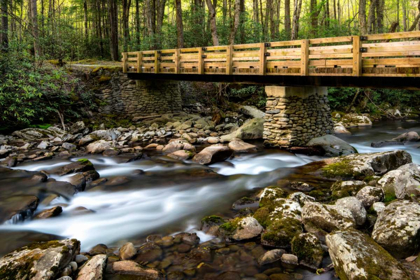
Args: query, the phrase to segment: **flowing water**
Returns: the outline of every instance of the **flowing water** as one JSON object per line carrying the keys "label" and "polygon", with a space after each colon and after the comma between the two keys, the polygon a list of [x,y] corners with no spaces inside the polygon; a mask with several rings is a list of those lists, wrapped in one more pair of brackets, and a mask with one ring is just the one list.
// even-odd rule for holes
{"label": "flowing water", "polygon": [[[120,163],[112,158],[97,156],[87,156],[101,176],[111,179],[116,176],[126,176],[127,183],[121,185],[97,187],[78,194],[71,198],[57,198],[51,203],[63,206],[63,212],[59,217],[43,220],[29,220],[16,224],[4,224],[0,226],[0,233],[13,231],[17,232],[36,231],[42,233],[80,239],[84,251],[99,243],[118,245],[128,240],[139,243],[146,236],[153,233],[166,234],[182,231],[196,231],[203,242],[212,238],[199,231],[201,218],[208,214],[230,215],[230,208],[233,202],[243,196],[265,187],[293,172],[293,168],[320,159],[320,157],[296,155],[276,150],[265,150],[260,153],[240,156],[223,163],[214,164],[208,168],[195,165],[190,162],[180,163],[157,157],[128,163]],[[377,148],[370,148],[370,142],[390,139],[408,131],[420,131],[419,125],[403,122],[382,122],[370,128],[351,129],[352,136],[339,136],[352,144],[360,153],[403,149],[407,150],[413,157],[414,162],[420,164],[420,151],[415,144]],[[15,168],[31,171],[49,170],[76,160],[75,158],[70,160],[55,160],[22,164]],[[74,214],[81,206],[92,211],[80,215]],[[62,177],[51,176],[57,180],[68,180],[72,175]],[[132,172],[139,169],[146,171],[142,176]],[[40,205],[37,211],[44,210],[45,206]],[[8,239],[1,239],[0,243],[6,243]]]}

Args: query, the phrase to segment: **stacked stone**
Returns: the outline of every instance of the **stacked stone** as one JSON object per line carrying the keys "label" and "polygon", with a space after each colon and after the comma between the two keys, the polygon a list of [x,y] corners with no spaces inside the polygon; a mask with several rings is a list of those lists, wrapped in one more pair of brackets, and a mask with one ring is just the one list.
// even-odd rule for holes
{"label": "stacked stone", "polygon": [[333,124],[329,107],[326,88],[316,87],[307,88],[305,87],[272,87],[266,86],[267,99],[264,129],[264,137],[266,146],[280,147],[305,146],[307,142],[313,138],[329,134],[333,132]]}

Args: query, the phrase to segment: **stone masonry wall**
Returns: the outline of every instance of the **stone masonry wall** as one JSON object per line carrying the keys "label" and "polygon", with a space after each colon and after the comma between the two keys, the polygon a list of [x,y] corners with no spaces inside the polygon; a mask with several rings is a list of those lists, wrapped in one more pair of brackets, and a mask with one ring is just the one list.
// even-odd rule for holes
{"label": "stone masonry wall", "polygon": [[129,80],[126,75],[118,71],[111,74],[107,73],[103,73],[98,77],[108,77],[107,74],[109,74],[109,81],[102,82],[96,92],[96,96],[104,106],[100,106],[100,112],[106,114],[112,114],[125,115],[129,117],[137,117],[151,115],[156,115],[179,112],[182,110],[182,100],[180,91],[177,82],[163,81],[139,81]]}
{"label": "stone masonry wall", "polygon": [[313,138],[329,134],[333,132],[333,124],[327,97],[327,88],[323,87],[291,87],[265,86],[267,96],[266,113],[264,127],[264,137],[266,145],[276,147],[304,146],[307,142]]}

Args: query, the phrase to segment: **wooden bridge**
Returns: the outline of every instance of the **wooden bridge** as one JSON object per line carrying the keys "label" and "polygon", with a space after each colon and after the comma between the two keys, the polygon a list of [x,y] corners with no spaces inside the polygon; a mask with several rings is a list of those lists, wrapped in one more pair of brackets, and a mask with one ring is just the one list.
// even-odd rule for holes
{"label": "wooden bridge", "polygon": [[214,46],[176,49],[123,52],[123,70],[130,79],[145,80],[177,80],[272,84],[284,86],[341,86],[420,89],[420,31],[369,35],[365,36],[349,36],[263,43],[243,44],[223,46]]}

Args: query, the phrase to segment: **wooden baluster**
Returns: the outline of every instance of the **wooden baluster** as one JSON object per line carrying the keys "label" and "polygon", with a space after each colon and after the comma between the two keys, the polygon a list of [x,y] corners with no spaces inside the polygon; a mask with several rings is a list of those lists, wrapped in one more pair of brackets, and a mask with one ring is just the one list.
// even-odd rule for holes
{"label": "wooden baluster", "polygon": [[309,40],[305,39],[303,39],[301,45],[301,74],[302,76],[306,76],[309,75]]}
{"label": "wooden baluster", "polygon": [[361,46],[360,40],[360,36],[352,36],[353,44],[353,76],[361,76],[362,74],[362,54],[360,50]]}
{"label": "wooden baluster", "polygon": [[203,48],[198,48],[198,74],[204,74],[204,52]]}
{"label": "wooden baluster", "polygon": [[179,58],[180,50],[178,49],[176,49],[174,54],[174,58],[175,68],[174,70],[176,75],[177,73],[178,75],[180,66],[179,63]]}
{"label": "wooden baluster", "polygon": [[228,45],[226,51],[226,75],[232,75],[233,71],[232,70],[233,63],[232,65],[233,46],[232,45]]}
{"label": "wooden baluster", "polygon": [[155,60],[154,61],[154,72],[155,74],[159,73],[159,64],[158,57],[159,59],[158,55],[158,51],[156,51],[158,50],[154,51]]}
{"label": "wooden baluster", "polygon": [[122,59],[123,73],[127,73],[127,53],[123,52],[122,55]]}
{"label": "wooden baluster", "polygon": [[260,43],[260,62],[259,66],[260,70],[260,75],[265,75],[266,71],[266,58],[265,54],[266,52],[266,44],[264,43]]}
{"label": "wooden baluster", "polygon": [[137,73],[141,73],[142,71],[142,52],[140,51],[138,52],[137,53]]}

